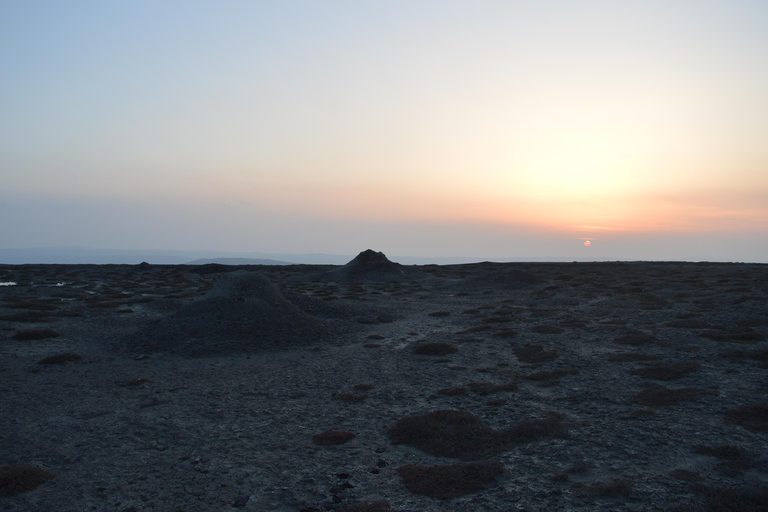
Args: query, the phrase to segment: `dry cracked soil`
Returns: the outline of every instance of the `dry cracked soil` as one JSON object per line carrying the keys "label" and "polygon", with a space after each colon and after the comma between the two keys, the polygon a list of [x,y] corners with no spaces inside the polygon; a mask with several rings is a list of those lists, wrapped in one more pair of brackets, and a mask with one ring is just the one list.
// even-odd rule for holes
{"label": "dry cracked soil", "polygon": [[767,510],[768,452],[768,265],[748,264],[649,262],[577,263],[485,263],[443,266],[399,266],[368,250],[347,266],[0,265],[0,511],[402,511],[646,511]]}

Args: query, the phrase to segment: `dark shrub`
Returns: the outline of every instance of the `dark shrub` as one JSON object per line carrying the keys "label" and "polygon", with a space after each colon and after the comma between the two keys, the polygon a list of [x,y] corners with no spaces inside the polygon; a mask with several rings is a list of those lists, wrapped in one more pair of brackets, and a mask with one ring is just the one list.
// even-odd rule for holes
{"label": "dark shrub", "polygon": [[450,388],[445,388],[438,391],[436,393],[448,396],[465,395],[469,395],[469,390],[465,387],[452,387]]}
{"label": "dark shrub", "polygon": [[479,326],[468,328],[464,330],[458,332],[455,334],[471,334],[490,330],[492,326],[484,325],[483,326]]}
{"label": "dark shrub", "polygon": [[614,342],[618,344],[636,346],[643,345],[651,343],[657,339],[653,336],[646,333],[631,333],[615,339]]}
{"label": "dark shrub", "polygon": [[768,431],[768,404],[752,404],[745,405],[726,411],[725,416],[725,422],[731,424],[739,425],[751,431]]}
{"label": "dark shrub", "polygon": [[0,315],[0,321],[21,322],[51,322],[56,320],[45,312],[33,311],[24,311],[24,312],[5,315]]}
{"label": "dark shrub", "polygon": [[709,328],[710,324],[706,321],[691,319],[684,320],[678,320],[667,322],[664,326],[675,328],[693,328],[697,329],[702,328]]}
{"label": "dark shrub", "polygon": [[391,512],[392,510],[389,502],[383,501],[376,501],[374,502],[364,503],[360,503],[352,505],[348,505],[340,509],[340,512]]}
{"label": "dark shrub", "polygon": [[527,363],[540,363],[550,361],[557,357],[557,352],[544,350],[541,345],[524,345],[526,346],[514,348],[513,351],[520,362]]}
{"label": "dark shrub", "polygon": [[9,497],[26,492],[30,491],[47,481],[55,478],[55,474],[44,469],[32,466],[15,465],[13,466],[4,466],[0,467],[0,497]]}
{"label": "dark shrub", "polygon": [[44,358],[38,361],[38,364],[63,364],[74,361],[82,360],[82,357],[80,355],[68,352],[52,355]]}
{"label": "dark shrub", "polygon": [[438,499],[448,499],[462,496],[482,490],[488,484],[504,471],[503,463],[496,461],[483,461],[472,463],[461,463],[443,466],[430,466],[408,465],[398,468],[398,472],[401,476],[406,487],[413,493],[426,495]]}
{"label": "dark shrub", "polygon": [[507,323],[515,321],[512,317],[504,316],[490,316],[482,319],[481,321],[486,324],[492,324]]}
{"label": "dark shrub", "polygon": [[31,340],[41,340],[43,339],[61,337],[60,333],[50,329],[34,329],[28,330],[20,331],[13,335],[13,339],[24,341]]}
{"label": "dark shrub", "polygon": [[536,333],[545,334],[559,334],[565,331],[562,327],[547,325],[540,325],[538,326],[534,326],[531,330]]}
{"label": "dark shrub", "polygon": [[633,399],[642,405],[649,407],[659,408],[671,406],[681,401],[694,399],[706,395],[715,395],[716,393],[712,391],[699,388],[688,388],[670,389],[660,386],[644,390],[634,396]]}
{"label": "dark shrub", "polygon": [[470,391],[483,395],[487,395],[493,393],[507,391],[514,391],[518,389],[517,383],[498,384],[479,382],[472,382],[468,384]]}
{"label": "dark shrub", "polygon": [[700,481],[704,478],[697,472],[692,471],[680,468],[670,471],[670,476],[678,480],[679,480],[691,483],[695,483]]}
{"label": "dark shrub", "polygon": [[702,497],[694,502],[684,505],[672,510],[676,512],[768,512],[768,487],[752,488],[730,487],[728,488],[706,488]]}
{"label": "dark shrub", "polygon": [[39,301],[31,300],[29,301],[22,301],[4,305],[3,307],[11,309],[33,310],[38,311],[54,311],[59,309],[59,307],[53,304],[43,301]]}
{"label": "dark shrub", "polygon": [[444,343],[424,343],[414,348],[413,351],[414,354],[425,355],[445,355],[454,353],[458,351],[457,347]]}
{"label": "dark shrub", "polygon": [[734,445],[719,445],[715,446],[699,445],[695,445],[693,448],[694,453],[706,455],[718,458],[724,460],[736,461],[737,460],[747,460],[750,458],[744,449]]}
{"label": "dark shrub", "polygon": [[761,367],[765,368],[768,367],[768,350],[733,350],[722,354],[726,357],[732,360],[743,360],[747,359],[761,362]]}
{"label": "dark shrub", "polygon": [[562,423],[563,415],[556,413],[550,413],[545,419],[539,420],[530,420],[522,421],[506,431],[517,443],[527,443],[546,439],[563,435],[567,430],[566,426]]}
{"label": "dark shrub", "polygon": [[744,343],[746,344],[766,340],[765,336],[749,327],[739,327],[734,329],[724,330],[711,330],[699,332],[700,336],[717,341],[722,342]]}
{"label": "dark shrub", "polygon": [[609,357],[609,360],[615,362],[641,362],[646,361],[659,360],[660,356],[655,355],[651,354],[639,353],[627,352],[629,353],[622,353],[614,354]]}
{"label": "dark shrub", "polygon": [[696,362],[678,362],[664,365],[657,365],[631,370],[630,373],[646,379],[660,380],[665,381],[676,380],[681,378],[688,374],[699,370],[700,364]]}
{"label": "dark shrub", "polygon": [[409,444],[431,455],[467,459],[476,459],[485,455],[499,453],[509,450],[513,441],[500,433],[482,424],[478,418],[469,412],[450,410],[440,410],[421,415],[402,418],[387,432],[393,444]]}
{"label": "dark shrub", "polygon": [[338,445],[346,443],[356,437],[354,433],[346,431],[327,431],[313,436],[314,443],[320,445]]}
{"label": "dark shrub", "polygon": [[135,379],[122,382],[118,384],[122,387],[134,387],[143,385],[151,382],[151,380],[144,378],[138,378],[140,379]]}
{"label": "dark shrub", "polygon": [[495,430],[483,425],[477,417],[467,412],[451,410],[441,410],[418,416],[402,417],[388,432],[392,444],[409,444],[431,455],[466,459],[475,459],[508,451],[517,443],[526,443],[560,435],[566,431],[566,426],[562,422],[563,416],[553,413],[543,420],[522,421],[507,429]]}
{"label": "dark shrub", "polygon": [[578,370],[574,369],[569,369],[567,370],[541,371],[532,373],[525,376],[525,380],[538,381],[556,381],[563,377],[567,375],[573,375],[578,374]]}
{"label": "dark shrub", "polygon": [[630,495],[634,487],[634,482],[629,479],[615,479],[610,482],[595,482],[585,488],[583,492],[587,495],[598,497],[605,497],[622,496],[626,497]]}
{"label": "dark shrub", "polygon": [[350,402],[361,401],[366,399],[368,395],[349,393],[340,393],[335,395],[337,399],[344,401]]}

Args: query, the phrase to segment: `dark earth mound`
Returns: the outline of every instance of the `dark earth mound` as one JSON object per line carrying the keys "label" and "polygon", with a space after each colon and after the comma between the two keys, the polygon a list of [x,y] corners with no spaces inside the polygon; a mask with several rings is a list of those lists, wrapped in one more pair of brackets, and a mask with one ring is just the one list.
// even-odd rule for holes
{"label": "dark earth mound", "polygon": [[345,265],[337,269],[328,272],[327,277],[340,281],[390,281],[402,279],[406,274],[404,267],[397,263],[391,261],[381,252],[377,252],[369,249],[360,253],[352,260]]}
{"label": "dark earth mound", "polygon": [[307,314],[287,299],[276,285],[260,273],[242,270],[223,274],[205,296],[184,306],[176,312],[128,340],[128,350],[141,353],[172,352],[194,357],[219,355],[273,348],[286,348],[318,339],[328,328],[323,321]]}

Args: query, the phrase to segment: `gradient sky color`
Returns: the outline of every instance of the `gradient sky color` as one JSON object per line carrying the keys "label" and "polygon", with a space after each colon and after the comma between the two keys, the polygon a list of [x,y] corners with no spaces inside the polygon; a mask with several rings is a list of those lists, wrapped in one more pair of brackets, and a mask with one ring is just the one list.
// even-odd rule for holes
{"label": "gradient sky color", "polygon": [[105,248],[354,253],[369,247],[391,254],[437,256],[768,261],[768,1],[380,1],[194,1],[72,2],[5,0],[0,9],[0,248],[85,246]]}

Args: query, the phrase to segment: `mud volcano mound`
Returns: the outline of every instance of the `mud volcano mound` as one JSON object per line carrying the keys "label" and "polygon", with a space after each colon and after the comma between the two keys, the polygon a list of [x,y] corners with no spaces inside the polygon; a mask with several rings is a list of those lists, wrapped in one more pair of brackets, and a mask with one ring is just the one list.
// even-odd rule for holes
{"label": "mud volcano mound", "polygon": [[384,281],[401,279],[405,274],[404,268],[400,264],[390,261],[383,253],[368,249],[358,254],[353,260],[340,268],[328,272],[328,276],[334,279],[340,280],[359,281]]}
{"label": "mud volcano mound", "polygon": [[193,357],[219,355],[286,347],[317,340],[325,330],[324,322],[305,313],[285,297],[274,283],[261,274],[244,270],[224,274],[204,297],[187,305],[130,339],[128,346],[129,350],[142,353],[167,352]]}

